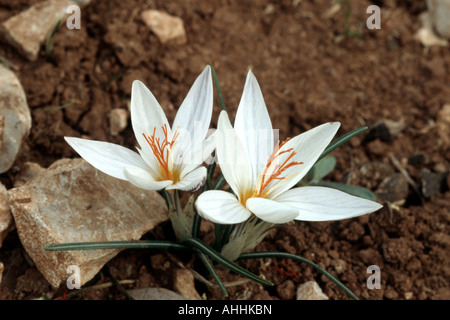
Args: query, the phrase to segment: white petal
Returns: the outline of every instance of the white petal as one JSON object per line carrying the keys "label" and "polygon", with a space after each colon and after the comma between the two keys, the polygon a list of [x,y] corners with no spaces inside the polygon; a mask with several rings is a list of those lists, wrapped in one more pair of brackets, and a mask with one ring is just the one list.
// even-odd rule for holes
{"label": "white petal", "polygon": [[[332,123],[326,123],[309,130],[289,140],[280,148],[280,152],[288,150],[292,148],[296,153],[289,161],[302,162],[302,164],[295,165],[288,168],[279,176],[285,179],[275,180],[269,186],[270,189],[274,186],[273,190],[266,196],[273,199],[277,195],[282,193],[294,186],[302,179],[315,163],[319,157],[331,141],[339,128],[340,124],[339,122],[334,122]],[[278,164],[282,164],[292,152],[287,152],[282,154],[277,158]]]}
{"label": "white petal", "polygon": [[277,201],[290,205],[299,209],[299,215],[294,219],[305,221],[329,221],[345,219],[371,213],[380,209],[383,206],[376,202],[350,195],[344,192],[335,189],[315,186],[305,187],[294,188],[276,197]]}
{"label": "white petal", "polygon": [[265,167],[267,160],[272,152],[274,147],[274,136],[271,122],[264,100],[260,87],[253,73],[249,70],[243,92],[236,115],[234,125],[234,129],[248,152],[248,155],[252,163],[252,173],[255,180],[261,170]]}
{"label": "white petal", "polygon": [[153,178],[149,172],[143,169],[134,167],[129,167],[124,169],[124,174],[127,180],[134,185],[140,188],[147,190],[151,190],[155,191],[163,189],[172,184],[172,181],[168,180],[161,181],[157,181]]}
{"label": "white petal", "polygon": [[193,149],[195,145],[201,143],[207,134],[211,120],[213,104],[213,86],[210,66],[207,66],[201,74],[196,80],[181,105],[177,113],[171,131],[180,130],[180,134],[177,140],[177,146],[180,150],[178,152],[183,155]]}
{"label": "white petal", "polygon": [[216,139],[216,151],[217,157],[223,176],[236,195],[240,196],[242,192],[245,192],[253,187],[251,167],[251,164],[246,152],[239,138],[230,123],[227,113],[223,110],[219,116],[218,127],[215,137]]}
{"label": "white petal", "polygon": [[200,167],[192,171],[182,178],[182,180],[166,188],[167,190],[174,189],[180,189],[178,190],[193,192],[199,189],[205,183],[206,179],[207,169],[204,167]]}
{"label": "white petal", "polygon": [[217,190],[211,190],[203,193],[199,196],[195,204],[198,212],[202,217],[215,223],[224,224],[233,224],[240,223],[246,220],[250,217],[251,213],[238,201],[234,195],[228,192]]}
{"label": "white petal", "polygon": [[167,127],[169,138],[172,135],[171,130],[164,112],[156,99],[149,89],[140,81],[136,80],[132,83],[131,106],[131,120],[134,133],[141,150],[141,154],[146,162],[152,167],[158,167],[157,161],[146,140],[143,135],[144,133],[152,135],[154,128],[156,128],[155,137],[160,137],[161,141],[164,140],[164,135],[162,129],[164,125]]}
{"label": "white petal", "polygon": [[197,148],[190,152],[182,159],[180,164],[176,163],[175,165],[180,165],[182,169],[181,172],[181,179],[187,174],[198,167],[200,165],[210,156],[214,150],[216,146],[215,139],[215,132],[205,140],[201,144],[200,148]]}
{"label": "white petal", "polygon": [[107,142],[83,139],[72,137],[65,137],[66,142],[83,158],[94,167],[101,171],[118,179],[127,180],[123,173],[124,167],[138,167],[146,170],[148,166],[139,154],[125,147]]}
{"label": "white petal", "polygon": [[269,199],[261,198],[251,198],[247,200],[246,205],[247,208],[260,219],[270,223],[279,224],[286,223],[295,219],[298,215],[298,209],[289,205],[282,203],[277,202]]}

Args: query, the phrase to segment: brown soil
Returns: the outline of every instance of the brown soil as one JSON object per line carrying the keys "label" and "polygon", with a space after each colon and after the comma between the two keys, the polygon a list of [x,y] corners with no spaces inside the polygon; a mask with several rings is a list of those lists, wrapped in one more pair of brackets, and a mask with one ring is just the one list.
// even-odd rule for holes
{"label": "brown soil", "polygon": [[[139,78],[150,88],[166,111],[170,122],[195,78],[209,62],[215,66],[229,113],[233,118],[240,98],[247,71],[251,67],[261,86],[275,128],[280,128],[280,138],[291,137],[326,121],[341,121],[339,135],[367,124],[371,128],[334,152],[338,162],[336,169],[327,179],[367,187],[373,191],[384,189],[383,209],[371,215],[345,221],[320,223],[295,222],[275,229],[256,249],[289,252],[308,258],[333,274],[361,299],[450,299],[449,220],[450,195],[448,174],[450,163],[448,127],[441,127],[440,111],[445,103],[450,103],[450,58],[448,47],[432,47],[427,50],[413,37],[420,26],[419,14],[426,9],[424,3],[405,0],[375,1],[383,10],[381,30],[368,30],[365,25],[370,0],[352,1],[351,30],[361,35],[345,37],[344,17],[341,11],[327,14],[335,2],[331,0],[299,1],[234,1],[98,0],[82,10],[82,30],[70,30],[62,26],[54,37],[54,50],[50,58],[46,58],[43,49],[37,62],[27,62],[5,43],[0,46],[0,55],[13,62],[26,93],[33,119],[33,128],[17,162],[33,161],[47,167],[57,159],[77,156],[63,140],[63,136],[84,136],[132,147],[135,143],[131,126],[115,137],[109,133],[108,113],[113,108],[127,108],[132,81]],[[275,283],[274,288],[266,288],[252,282],[230,288],[230,299],[295,299],[295,287],[307,281],[315,279],[331,299],[350,299],[345,293],[317,271],[306,265],[289,260],[242,260],[241,265]],[[133,279],[137,282],[124,288],[164,287],[172,290],[172,277],[180,262],[202,273],[201,265],[189,255],[172,252],[151,250],[135,251],[124,251],[106,265],[92,283],[101,283],[113,280]],[[5,266],[0,292],[0,299],[33,299],[52,292],[54,298],[63,298],[65,287],[53,290],[33,265],[21,246],[17,233],[13,231],[6,238],[0,251],[0,259]],[[183,18],[189,41],[184,45],[162,45],[154,34],[140,21],[140,12],[145,9],[158,9]],[[125,295],[115,286],[78,295],[74,299],[126,299]],[[0,0],[0,21],[19,12],[35,1],[8,1]],[[366,286],[368,265],[378,265],[381,270],[381,289],[369,290]],[[208,299],[224,299],[219,289],[210,289],[198,280],[197,291]],[[386,131],[378,122],[387,120],[405,124],[400,132]],[[170,225],[164,224],[145,237],[171,237]],[[392,155],[412,179],[402,194],[400,182],[406,177],[394,163]],[[14,169],[0,176],[3,183],[10,189],[14,180]],[[437,172],[437,187],[430,191],[424,177]],[[64,105],[74,99],[80,103],[55,111],[42,111],[47,107]],[[400,173],[389,186],[380,185],[384,177]],[[220,270],[220,274],[226,282],[242,278]],[[220,109],[216,98],[212,127],[215,127]],[[204,236],[212,229],[205,223],[202,229]]]}

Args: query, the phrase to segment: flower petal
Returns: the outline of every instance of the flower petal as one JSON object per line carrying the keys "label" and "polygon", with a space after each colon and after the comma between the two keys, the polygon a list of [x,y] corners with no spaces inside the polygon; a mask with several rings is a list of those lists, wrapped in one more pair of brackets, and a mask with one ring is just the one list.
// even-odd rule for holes
{"label": "flower petal", "polygon": [[129,167],[124,169],[124,174],[127,180],[134,185],[140,188],[147,190],[151,190],[155,191],[163,189],[172,184],[173,182],[169,180],[157,181],[153,178],[149,172],[141,168],[133,167]]}
{"label": "flower petal", "polygon": [[247,151],[252,164],[252,172],[254,181],[261,170],[265,167],[266,163],[274,148],[274,136],[271,122],[264,100],[260,87],[253,73],[249,70],[243,92],[237,111],[234,124],[234,128]]}
{"label": "flower petal", "polygon": [[274,180],[268,187],[273,189],[267,194],[267,197],[272,199],[295,185],[302,179],[315,163],[324,150],[329,144],[339,128],[340,124],[339,122],[334,122],[332,123],[326,123],[309,130],[287,141],[279,150],[280,153],[287,151],[280,155],[272,165],[278,164],[282,164],[291,153],[287,150],[291,149],[297,153],[288,161],[300,162],[301,164],[290,166],[279,176],[284,179]]}
{"label": "flower petal", "polygon": [[246,151],[245,150],[230,122],[226,112],[222,111],[219,117],[218,124],[218,128],[215,135],[216,141],[216,151],[217,157],[223,176],[236,195],[241,196],[242,193],[252,189],[253,185],[252,180],[251,164]]}
{"label": "flower petal", "polygon": [[198,168],[192,171],[183,177],[182,180],[166,188],[167,190],[174,189],[178,189],[184,191],[193,192],[197,190],[205,183],[206,179],[207,169],[204,167],[198,167]]}
{"label": "flower petal", "polygon": [[298,215],[298,209],[287,204],[277,202],[273,200],[262,198],[258,198],[254,197],[247,200],[246,205],[247,208],[260,219],[270,223],[279,224],[286,223],[295,219]]}
{"label": "flower petal", "polygon": [[183,179],[184,176],[199,166],[209,157],[210,157],[216,146],[215,137],[215,132],[202,142],[201,147],[188,152],[189,153],[182,159],[182,163],[175,163],[175,165],[180,165],[182,169],[181,170],[181,178]]}
{"label": "flower petal", "polygon": [[118,179],[127,180],[127,179],[124,175],[123,171],[125,167],[139,167],[145,171],[148,167],[146,163],[139,154],[125,147],[107,142],[83,139],[72,137],[65,137],[66,142],[83,158],[94,167],[101,171]]}
{"label": "flower petal", "polygon": [[291,206],[296,207],[299,211],[299,215],[294,219],[305,221],[329,221],[345,219],[371,213],[380,209],[383,206],[376,202],[350,195],[344,192],[330,188],[314,186],[308,186],[291,189],[276,197],[275,200]]}
{"label": "flower petal", "polygon": [[176,143],[177,153],[182,157],[192,149],[201,144],[207,133],[210,125],[213,105],[213,86],[210,66],[206,66],[204,70],[195,81],[181,105],[175,117],[172,128],[172,131],[179,130],[180,134]]}
{"label": "flower petal", "polygon": [[144,133],[152,135],[154,128],[156,128],[155,137],[160,137],[161,141],[163,141],[165,137],[162,128],[165,125],[167,129],[169,138],[172,134],[166,116],[159,103],[149,89],[139,80],[135,80],[132,85],[131,104],[131,120],[134,133],[141,150],[141,154],[146,162],[153,168],[155,168],[159,166],[155,157],[152,151],[143,135]]}
{"label": "flower petal", "polygon": [[201,193],[195,204],[198,212],[202,217],[215,223],[224,224],[233,224],[240,223],[248,219],[251,214],[237,199],[233,194],[225,191],[217,190],[212,190]]}

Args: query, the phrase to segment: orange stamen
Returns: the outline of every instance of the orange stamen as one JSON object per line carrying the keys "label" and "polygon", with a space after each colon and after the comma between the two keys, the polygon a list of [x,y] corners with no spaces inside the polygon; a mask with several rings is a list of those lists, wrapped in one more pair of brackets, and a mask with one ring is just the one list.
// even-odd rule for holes
{"label": "orange stamen", "polygon": [[[268,192],[268,190],[264,191],[269,185],[272,181],[285,179],[287,177],[280,177],[281,174],[287,169],[293,166],[303,164],[303,162],[290,161],[297,153],[291,148],[283,151],[279,151],[282,146],[289,141],[289,138],[280,144],[279,142],[278,142],[267,162],[266,166],[263,172],[260,187],[256,195],[264,197]],[[290,153],[283,163],[275,165],[275,166],[270,174],[268,174],[268,171],[274,161],[275,160],[285,153]],[[268,177],[266,181],[267,175]]]}
{"label": "orange stamen", "polygon": [[164,139],[161,143],[160,137],[156,137],[156,127],[155,127],[151,136],[145,133],[142,133],[145,139],[149,145],[159,164],[161,171],[161,180],[171,180],[175,182],[179,181],[179,173],[174,171],[169,168],[169,155],[172,148],[175,142],[179,135],[178,130],[176,130],[170,142],[168,136],[168,132],[166,123],[162,127]]}

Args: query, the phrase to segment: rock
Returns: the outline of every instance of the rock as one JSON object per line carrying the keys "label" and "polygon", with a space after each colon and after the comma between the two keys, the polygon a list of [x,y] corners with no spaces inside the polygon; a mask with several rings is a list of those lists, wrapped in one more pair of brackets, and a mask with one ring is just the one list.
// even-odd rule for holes
{"label": "rock", "polygon": [[142,12],[141,17],[143,21],[158,37],[162,44],[174,44],[178,45],[185,44],[187,40],[183,22],[179,17],[172,16],[164,12],[156,10],[147,10]]}
{"label": "rock", "polygon": [[4,266],[2,262],[0,262],[0,285],[2,281],[2,275],[4,270]]}
{"label": "rock", "polygon": [[430,198],[435,195],[439,193],[444,191],[446,187],[446,183],[448,172],[443,172],[437,173],[429,171],[425,169],[420,171],[419,175],[421,179],[421,187],[422,193],[426,198]]}
{"label": "rock", "polygon": [[22,186],[28,182],[39,176],[39,174],[40,174],[46,170],[39,165],[39,164],[32,162],[26,162],[18,169],[20,170],[14,177],[14,187],[16,188]]}
{"label": "rock", "polygon": [[0,32],[7,42],[16,48],[24,56],[31,61],[36,60],[41,46],[46,40],[49,34],[53,31],[59,20],[63,20],[69,16],[66,12],[67,7],[74,3],[69,0],[47,0],[39,2],[18,14],[8,19],[0,25]]}
{"label": "rock", "polygon": [[174,280],[173,289],[177,292],[181,294],[185,299],[192,300],[202,300],[195,288],[194,277],[191,271],[184,269],[176,269],[174,276]]}
{"label": "rock", "polygon": [[80,267],[80,280],[81,286],[88,281],[112,258],[119,253],[120,249],[102,250],[48,251],[43,248],[48,245],[64,243],[121,240],[137,240],[145,233],[168,218],[165,200],[156,192],[146,191],[136,187],[125,181],[116,179],[98,171],[82,159],[63,159],[56,162],[38,177],[21,187],[8,190],[10,206],[22,245],[39,270],[53,287],[57,287],[68,279],[73,272],[68,272],[67,268],[72,265]]}
{"label": "rock", "polygon": [[297,290],[297,300],[328,300],[329,298],[323,292],[319,286],[315,281],[309,281],[299,286]]}
{"label": "rock", "polygon": [[2,245],[2,242],[5,238],[8,233],[13,229],[14,225],[13,218],[10,211],[8,198],[6,189],[2,183],[0,183],[0,249]]}
{"label": "rock", "polygon": [[437,34],[444,38],[450,39],[450,0],[428,0],[426,1],[433,27]]}
{"label": "rock", "polygon": [[361,177],[366,187],[370,189],[376,188],[383,180],[391,176],[395,173],[394,169],[388,164],[381,162],[373,161],[375,162],[369,162],[363,165],[360,170]]}
{"label": "rock", "polygon": [[294,298],[295,294],[295,285],[293,281],[292,280],[288,280],[284,282],[281,285],[277,286],[277,292],[281,300],[291,300]]}
{"label": "rock", "polygon": [[124,109],[120,108],[115,108],[113,109],[112,109],[109,115],[110,127],[110,134],[114,136],[118,135],[121,132],[127,127],[128,121],[128,111]]}
{"label": "rock", "polygon": [[0,64],[0,156],[0,174],[8,171],[13,164],[20,149],[22,142],[29,134],[31,127],[31,114],[26,99],[25,93],[18,79],[14,73]]}
{"label": "rock", "polygon": [[408,182],[402,174],[397,173],[383,180],[375,192],[378,198],[382,201],[390,202],[394,202],[404,200],[407,198],[409,190]]}
{"label": "rock", "polygon": [[431,15],[429,12],[423,12],[419,17],[421,21],[422,26],[415,35],[415,39],[421,42],[424,47],[427,48],[437,45],[440,46],[447,46],[448,42],[446,39],[443,39],[436,35],[433,29],[433,23]]}
{"label": "rock", "polygon": [[130,294],[130,296],[136,300],[186,300],[184,297],[174,292],[164,288],[145,288],[141,289],[134,289],[126,291]]}
{"label": "rock", "polygon": [[444,104],[440,111],[438,112],[436,120],[436,124],[439,135],[443,142],[445,146],[449,146],[450,144],[450,103],[446,103],[448,104]]}

